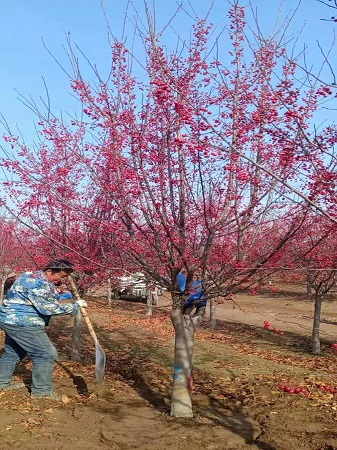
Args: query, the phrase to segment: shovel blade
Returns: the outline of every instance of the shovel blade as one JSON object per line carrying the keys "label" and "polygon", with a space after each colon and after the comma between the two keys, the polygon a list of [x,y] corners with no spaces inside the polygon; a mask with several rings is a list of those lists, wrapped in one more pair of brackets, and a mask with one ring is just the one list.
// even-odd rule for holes
{"label": "shovel blade", "polygon": [[101,384],[104,380],[106,361],[106,356],[104,351],[98,343],[95,345],[96,355],[95,359],[96,377],[96,381]]}

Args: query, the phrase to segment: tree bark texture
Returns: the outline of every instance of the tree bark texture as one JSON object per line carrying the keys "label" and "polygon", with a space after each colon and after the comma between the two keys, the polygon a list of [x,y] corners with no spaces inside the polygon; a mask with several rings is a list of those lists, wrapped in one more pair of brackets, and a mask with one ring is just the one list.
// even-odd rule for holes
{"label": "tree bark texture", "polygon": [[157,288],[156,290],[152,292],[152,301],[153,305],[156,305],[157,307],[158,303],[158,295]]}
{"label": "tree bark texture", "polygon": [[112,295],[111,282],[111,278],[108,278],[107,283],[107,300],[108,306],[112,307]]}
{"label": "tree bark texture", "polygon": [[321,349],[320,346],[320,326],[321,312],[322,300],[322,296],[316,293],[315,298],[314,317],[313,321],[312,340],[312,353],[315,354],[320,354]]}
{"label": "tree bark texture", "polygon": [[147,304],[146,315],[150,317],[153,313],[153,300],[152,291],[150,291],[147,287],[146,292]]}
{"label": "tree bark texture", "polygon": [[172,393],[171,416],[178,417],[193,417],[192,402],[192,377],[193,359],[194,341],[195,327],[192,321],[185,318],[179,308],[172,310],[171,318],[176,332],[175,336],[174,357],[173,391]]}
{"label": "tree bark texture", "polygon": [[216,327],[216,304],[215,299],[211,299],[210,302],[210,328],[214,330]]}
{"label": "tree bark texture", "polygon": [[310,296],[312,295],[312,287],[309,281],[307,281],[306,287],[307,295]]}
{"label": "tree bark texture", "polygon": [[4,289],[5,281],[2,281],[0,287],[0,305],[4,304],[3,303],[4,295]]}

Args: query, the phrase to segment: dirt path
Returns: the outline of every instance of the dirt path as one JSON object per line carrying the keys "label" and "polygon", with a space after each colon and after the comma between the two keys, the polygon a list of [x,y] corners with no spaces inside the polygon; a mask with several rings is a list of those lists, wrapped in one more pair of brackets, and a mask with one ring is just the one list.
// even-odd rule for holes
{"label": "dirt path", "polygon": [[[239,323],[250,325],[258,327],[263,327],[265,321],[270,322],[271,326],[283,331],[309,337],[312,332],[314,308],[314,302],[305,295],[303,286],[299,288],[295,286],[293,292],[289,291],[283,292],[259,294],[255,295],[239,294],[235,296],[234,301],[226,300],[216,306],[216,315],[218,320]],[[337,296],[331,298],[327,301],[323,302],[320,331],[321,337],[333,342],[337,342]],[[168,299],[165,297],[159,297],[159,306],[168,304]],[[209,309],[207,309],[206,316],[206,321],[209,317]]]}
{"label": "dirt path", "polygon": [[176,421],[161,412],[147,401],[140,397],[132,386],[117,380],[111,381],[103,387],[99,387],[93,383],[89,383],[89,388],[92,393],[89,398],[78,397],[70,380],[64,379],[56,379],[54,384],[57,389],[68,395],[68,404],[56,404],[46,401],[32,402],[25,391],[0,395],[0,445],[2,450],[14,449],[19,450],[130,450],[134,449],[149,450],[202,450],[206,448],[214,450],[229,449],[259,449],[254,446],[246,446],[245,439],[249,434],[253,421],[247,422],[247,431],[242,428],[240,435],[219,425],[213,425],[211,434],[208,421],[193,421],[192,429],[183,421]]}
{"label": "dirt path", "polygon": [[[72,323],[70,318],[53,319],[50,328],[50,335],[59,352],[60,360],[54,372],[54,387],[66,396],[62,403],[32,401],[26,388],[15,392],[0,392],[0,450],[134,450],[337,450],[337,395],[320,389],[320,385],[335,385],[336,373],[335,355],[329,350],[321,357],[312,357],[306,350],[295,348],[291,342],[300,340],[311,333],[313,305],[310,301],[289,296],[263,294],[263,296],[237,296],[235,309],[230,301],[218,306],[217,315],[223,322],[214,333],[205,326],[198,331],[195,360],[195,387],[193,397],[195,417],[189,420],[175,419],[169,416],[172,379],[172,358],[173,330],[169,320],[163,321],[157,309],[151,322],[145,317],[145,305],[115,301],[112,309],[107,308],[102,298],[92,301],[89,306],[90,314],[100,342],[107,354],[106,383],[98,386],[94,379],[94,347],[87,330],[83,330],[83,357],[80,364],[69,360]],[[330,340],[336,340],[335,302],[326,302],[323,306],[322,332]],[[289,385],[307,387],[311,396],[288,395],[278,388],[279,380]],[[286,332],[282,338],[268,334],[262,329],[265,319]],[[26,361],[19,368],[16,377],[30,383],[30,362]],[[0,348],[4,342],[0,332]],[[235,324],[247,324],[246,329]]]}
{"label": "dirt path", "polygon": [[[29,360],[23,362],[18,368],[15,378],[27,382],[27,388],[9,392],[0,392],[0,450],[133,450],[224,450],[258,450],[258,446],[246,443],[253,441],[260,433],[260,427],[251,417],[227,410],[222,423],[217,421],[223,416],[214,410],[208,419],[206,414],[190,420],[176,419],[169,416],[171,369],[162,373],[161,368],[153,365],[142,351],[154,342],[153,334],[132,324],[135,316],[142,322],[145,318],[129,311],[125,316],[119,314],[118,325],[116,315],[110,310],[92,305],[91,316],[98,336],[107,353],[106,379],[104,385],[98,385],[94,378],[94,347],[88,331],[83,329],[83,359],[80,364],[69,361],[72,320],[68,318],[53,319],[49,331],[52,340],[59,352],[59,361],[54,372],[54,388],[64,395],[61,403],[55,403],[48,400],[31,400],[28,390],[31,379],[31,364]],[[0,347],[3,346],[4,335],[0,331]],[[159,343],[161,338],[156,336]]]}
{"label": "dirt path", "polygon": [[[305,336],[310,336],[312,331],[314,305],[312,301],[300,301],[278,298],[272,298],[250,297],[241,295],[235,300],[236,306],[232,301],[228,301],[223,304],[217,305],[217,318],[225,321],[241,323],[262,327],[264,321],[268,321],[274,327],[287,332],[299,334]],[[335,302],[325,302],[323,305],[320,332],[321,336],[329,340],[337,342],[337,306]]]}

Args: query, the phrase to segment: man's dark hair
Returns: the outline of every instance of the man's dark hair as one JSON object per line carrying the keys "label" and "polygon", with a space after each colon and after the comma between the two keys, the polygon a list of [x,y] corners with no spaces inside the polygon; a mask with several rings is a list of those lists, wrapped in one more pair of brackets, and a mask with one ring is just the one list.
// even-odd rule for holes
{"label": "man's dark hair", "polygon": [[7,294],[10,288],[13,284],[15,281],[16,277],[14,276],[10,277],[9,277],[5,280],[4,285],[4,295],[8,295]]}
{"label": "man's dark hair", "polygon": [[60,259],[62,260],[52,260],[47,263],[42,271],[46,271],[48,269],[53,270],[51,271],[55,273],[58,272],[63,271],[71,273],[74,271],[73,265],[70,261],[65,259]]}

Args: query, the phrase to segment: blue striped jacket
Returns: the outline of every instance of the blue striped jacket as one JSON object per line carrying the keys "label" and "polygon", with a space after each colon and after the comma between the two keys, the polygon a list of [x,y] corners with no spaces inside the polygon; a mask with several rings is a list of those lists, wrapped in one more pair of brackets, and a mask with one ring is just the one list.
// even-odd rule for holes
{"label": "blue striped jacket", "polygon": [[26,272],[19,277],[13,284],[7,294],[0,308],[0,328],[2,323],[24,327],[43,327],[47,325],[51,316],[64,314],[75,315],[79,312],[79,306],[76,302],[68,303],[59,303],[60,296],[57,292],[54,284],[48,281],[44,272],[40,270],[33,272]]}

